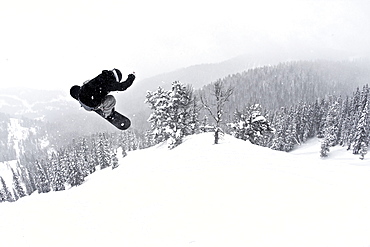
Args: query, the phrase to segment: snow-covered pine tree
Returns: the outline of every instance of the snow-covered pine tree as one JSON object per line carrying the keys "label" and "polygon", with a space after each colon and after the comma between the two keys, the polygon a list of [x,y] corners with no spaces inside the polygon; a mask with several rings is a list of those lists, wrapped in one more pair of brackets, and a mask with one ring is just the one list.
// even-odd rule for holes
{"label": "snow-covered pine tree", "polygon": [[172,88],[170,93],[169,114],[171,119],[168,126],[167,131],[169,135],[169,148],[173,148],[181,144],[183,137],[188,135],[192,133],[191,126],[191,117],[190,113],[192,98],[193,91],[191,87],[187,87],[178,81],[172,82]]}
{"label": "snow-covered pine tree", "polygon": [[328,141],[325,139],[324,138],[321,144],[320,157],[325,158],[323,157],[327,157],[329,152],[330,152]]}
{"label": "snow-covered pine tree", "polygon": [[13,202],[14,200],[14,199],[5,182],[3,178],[0,175],[0,182],[2,187],[0,187],[0,202],[6,202],[4,201]]}
{"label": "snow-covered pine tree", "polygon": [[300,118],[299,137],[300,143],[304,143],[305,142],[310,138],[314,137],[314,132],[313,123],[312,118],[313,120],[313,109],[311,105],[305,103],[301,103],[298,109],[298,112],[300,112]]}
{"label": "snow-covered pine tree", "polygon": [[[13,176],[13,182],[14,196],[18,195],[18,198],[22,198],[22,197],[26,196],[26,194],[22,186],[21,182],[20,177],[19,175],[15,173],[14,169],[13,168],[11,169]],[[17,201],[17,198],[16,199]]]}
{"label": "snow-covered pine tree", "polygon": [[297,129],[296,115],[294,114],[294,110],[292,106],[287,117],[287,124],[285,132],[284,149],[285,152],[287,152],[291,151],[294,147],[295,145],[299,144],[299,142],[297,138]]}
{"label": "snow-covered pine tree", "polygon": [[68,157],[69,162],[68,169],[68,179],[67,181],[72,187],[81,185],[84,181],[84,177],[81,168],[81,163],[82,163],[80,159],[81,159],[77,154],[77,150],[69,149],[71,150],[68,150]]}
{"label": "snow-covered pine tree", "polygon": [[125,131],[125,140],[127,147],[128,150],[131,151],[137,150],[139,145],[138,146],[138,141],[136,135],[132,130],[127,130],[129,131]]}
{"label": "snow-covered pine tree", "polygon": [[151,125],[151,133],[152,139],[155,145],[156,144],[160,143],[170,138],[167,132],[168,120],[170,120],[169,109],[170,95],[170,91],[165,91],[162,87],[158,87],[157,91],[152,92],[148,91],[146,97],[145,103],[149,104],[149,106],[152,111],[148,121]]}
{"label": "snow-covered pine tree", "polygon": [[353,154],[357,154],[361,153],[366,154],[367,152],[367,147],[369,144],[369,105],[368,101],[364,100],[365,105],[362,111],[361,116],[356,127],[355,140],[353,146]]}
{"label": "snow-covered pine tree", "polygon": [[339,124],[340,109],[340,105],[337,100],[334,100],[334,101],[330,106],[325,120],[323,132],[326,145],[330,147],[332,147],[338,144],[339,140],[339,130],[340,122]]}
{"label": "snow-covered pine tree", "polygon": [[147,130],[144,135],[143,148],[151,147],[151,146],[155,145],[155,143],[152,137],[152,134],[150,130]]}
{"label": "snow-covered pine tree", "polygon": [[95,172],[96,171],[96,167],[99,165],[98,160],[98,153],[97,151],[98,147],[97,143],[99,142],[97,140],[98,136],[96,135],[92,135],[91,140],[91,147],[89,151],[89,173],[91,174]]}
{"label": "snow-covered pine tree", "polygon": [[368,144],[364,142],[362,142],[360,146],[359,155],[360,153],[360,158],[362,161],[367,153],[368,149]]}
{"label": "snow-covered pine tree", "polygon": [[0,188],[0,203],[3,202],[7,201],[6,200],[6,194],[4,192],[4,186],[5,182],[1,176],[0,175],[0,180],[2,184]]}
{"label": "snow-covered pine tree", "polygon": [[18,195],[15,189],[13,187],[13,197],[14,201],[20,200],[19,199],[20,197]]}
{"label": "snow-covered pine tree", "polygon": [[252,143],[258,145],[264,145],[264,135],[268,132],[272,132],[273,130],[265,117],[261,114],[262,108],[258,103],[249,107],[246,107],[242,113],[237,110],[234,115],[234,123],[228,124],[232,129],[232,134],[237,138],[244,140],[248,140]]}
{"label": "snow-covered pine tree", "polygon": [[66,183],[69,183],[69,176],[71,172],[70,169],[70,163],[69,150],[66,148],[62,148],[64,149],[60,149],[58,153],[60,168],[59,172],[61,173],[62,179],[59,181],[64,184]]}
{"label": "snow-covered pine tree", "polygon": [[183,137],[192,133],[191,127],[194,127],[191,111],[196,111],[190,107],[192,107],[193,95],[193,90],[190,86],[186,86],[178,81],[172,83],[172,89],[167,91],[160,87],[154,92],[148,92],[146,96],[146,102],[151,108],[152,112],[148,120],[151,124],[151,134],[155,144],[169,139],[169,148],[174,148],[182,142]]}
{"label": "snow-covered pine tree", "polygon": [[22,180],[25,185],[27,195],[31,195],[33,192],[37,190],[36,185],[36,180],[34,163],[35,161],[34,157],[26,157],[28,156],[24,154],[19,157],[19,168],[20,166]]}
{"label": "snow-covered pine tree", "polygon": [[194,97],[191,97],[192,99],[189,110],[189,127],[190,135],[196,134],[199,130],[200,126],[199,117],[200,108],[197,96],[195,94]]}
{"label": "snow-covered pine tree", "polygon": [[285,146],[286,132],[286,122],[287,124],[286,118],[288,115],[286,114],[286,110],[285,108],[281,108],[278,112],[275,113],[273,124],[272,124],[275,130],[270,146],[271,149],[280,151],[284,151]]}
{"label": "snow-covered pine tree", "polygon": [[49,179],[45,166],[45,161],[43,160],[36,160],[36,161],[34,164],[36,168],[36,186],[39,194],[40,193],[46,193],[50,192],[50,183]]}
{"label": "snow-covered pine tree", "polygon": [[352,99],[351,97],[349,112],[350,112],[348,128],[349,129],[348,140],[348,146],[347,150],[351,150],[352,145],[355,141],[356,135],[356,129],[352,127],[359,125],[358,124],[362,111],[360,110],[363,105],[361,105],[361,93],[359,88],[358,87],[355,93],[354,93]]}
{"label": "snow-covered pine tree", "polygon": [[61,191],[65,190],[65,184],[64,186],[65,180],[65,165],[62,161],[61,163],[60,160],[59,155],[52,153],[51,162],[51,164],[53,168],[53,173],[52,180],[51,182],[53,191]]}
{"label": "snow-covered pine tree", "polygon": [[81,170],[83,174],[84,178],[85,177],[89,175],[91,171],[90,166],[89,147],[88,142],[86,138],[81,138],[78,143],[78,156],[80,157],[81,165]]}
{"label": "snow-covered pine tree", "polygon": [[118,167],[119,165],[118,159],[117,156],[117,149],[116,149],[112,151],[111,156],[111,163],[112,169],[114,169]]}
{"label": "snow-covered pine tree", "polygon": [[97,145],[97,157],[99,165],[100,165],[100,169],[104,169],[110,166],[110,155],[109,151],[108,140],[105,133],[99,133]]}
{"label": "snow-covered pine tree", "polygon": [[349,145],[349,141],[350,129],[353,127],[349,124],[351,123],[350,118],[349,101],[349,97],[347,96],[345,100],[342,101],[341,112],[341,124],[340,128],[341,132],[339,139],[339,145],[344,146]]}
{"label": "snow-covered pine tree", "polygon": [[28,174],[27,169],[24,165],[22,165],[21,161],[17,161],[17,168],[20,172],[20,180],[23,184],[25,189],[25,193],[26,195],[30,195],[33,191],[31,191],[31,187],[30,185],[29,178]]}
{"label": "snow-covered pine tree", "polygon": [[324,136],[324,131],[326,118],[328,110],[328,102],[324,99],[323,98],[320,102],[316,101],[314,108],[315,115],[314,116],[314,120],[315,132],[317,133],[317,137],[319,138],[323,138]]}
{"label": "snow-covered pine tree", "polygon": [[35,173],[32,172],[30,168],[26,167],[26,170],[28,178],[26,185],[27,194],[30,195],[37,190],[36,181],[36,177]]}
{"label": "snow-covered pine tree", "polygon": [[246,134],[248,127],[248,117],[242,112],[240,112],[237,108],[236,111],[234,113],[234,118],[233,123],[228,124],[231,129],[231,133],[235,138],[240,139],[245,141],[248,139],[247,132]]}
{"label": "snow-covered pine tree", "polygon": [[127,153],[124,147],[122,146],[121,145],[122,153],[121,151],[122,158],[126,157],[127,155]]}

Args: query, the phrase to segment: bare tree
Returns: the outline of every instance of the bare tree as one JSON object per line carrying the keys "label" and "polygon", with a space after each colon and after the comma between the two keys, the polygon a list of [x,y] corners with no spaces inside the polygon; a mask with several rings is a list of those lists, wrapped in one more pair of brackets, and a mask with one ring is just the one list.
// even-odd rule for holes
{"label": "bare tree", "polygon": [[210,101],[204,94],[200,93],[200,98],[202,105],[209,113],[214,120],[215,124],[214,128],[215,134],[214,144],[218,144],[219,138],[220,133],[222,133],[222,129],[221,129],[220,125],[222,121],[223,111],[224,106],[233,92],[233,89],[230,85],[226,90],[222,81],[220,80],[219,80],[213,84],[213,90],[210,94],[215,97],[213,103],[210,103]]}

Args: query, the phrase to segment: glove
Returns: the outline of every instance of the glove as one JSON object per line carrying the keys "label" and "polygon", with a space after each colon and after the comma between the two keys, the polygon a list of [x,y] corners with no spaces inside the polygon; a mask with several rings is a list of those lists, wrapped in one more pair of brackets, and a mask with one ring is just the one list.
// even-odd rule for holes
{"label": "glove", "polygon": [[134,81],[136,77],[135,76],[135,72],[133,72],[133,73],[128,75],[128,80],[133,81]]}

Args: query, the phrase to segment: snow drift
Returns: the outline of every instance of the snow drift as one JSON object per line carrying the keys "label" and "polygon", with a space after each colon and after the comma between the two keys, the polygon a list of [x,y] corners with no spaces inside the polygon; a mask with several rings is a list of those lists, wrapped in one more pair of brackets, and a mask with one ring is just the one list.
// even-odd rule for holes
{"label": "snow drift", "polygon": [[[21,199],[15,203],[0,203],[0,242],[2,246],[181,246],[316,246],[370,246],[370,171],[368,159],[363,161],[351,161],[340,159],[319,159],[319,144],[311,142],[293,154],[284,153],[256,146],[226,135],[219,145],[213,145],[211,133],[187,137],[183,144],[170,151],[165,143],[148,149],[130,152],[126,158],[120,160],[121,164],[116,170],[106,169],[91,175],[83,185],[67,191],[33,195]],[[315,146],[317,151],[311,156],[310,146]],[[350,154],[353,160],[359,158]]]}

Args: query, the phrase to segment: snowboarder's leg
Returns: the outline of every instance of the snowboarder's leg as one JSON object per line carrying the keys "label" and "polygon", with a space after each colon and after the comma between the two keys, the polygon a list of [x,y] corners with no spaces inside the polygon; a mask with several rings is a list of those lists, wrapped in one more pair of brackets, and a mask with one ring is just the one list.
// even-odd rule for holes
{"label": "snowboarder's leg", "polygon": [[107,95],[104,99],[102,103],[99,107],[99,109],[103,112],[103,116],[106,118],[107,117],[111,114],[114,109],[114,107],[116,103],[116,99],[111,95]]}

